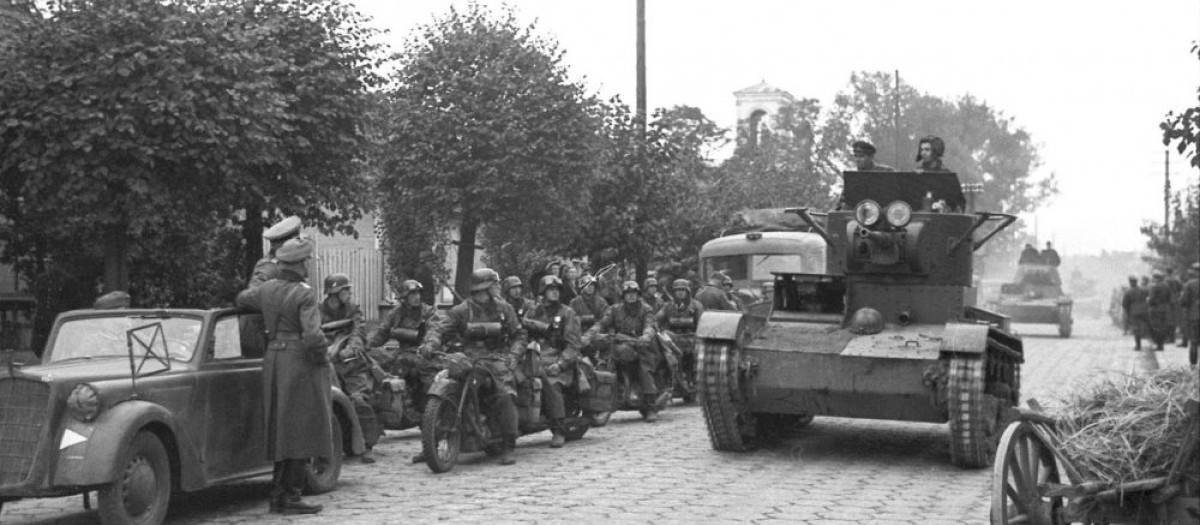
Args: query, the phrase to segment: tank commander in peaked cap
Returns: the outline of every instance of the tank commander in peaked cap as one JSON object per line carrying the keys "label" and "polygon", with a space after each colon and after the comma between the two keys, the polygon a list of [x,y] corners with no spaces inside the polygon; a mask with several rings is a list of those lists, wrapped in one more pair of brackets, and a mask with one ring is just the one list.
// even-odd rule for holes
{"label": "tank commander in peaked cap", "polygon": [[895,172],[894,168],[883,164],[876,163],[874,159],[876,152],[876,147],[866,141],[859,140],[852,143],[852,158],[858,171]]}
{"label": "tank commander in peaked cap", "polygon": [[277,249],[276,254],[278,277],[244,290],[236,297],[236,305],[261,312],[266,327],[268,343],[262,366],[264,412],[266,427],[266,454],[275,464],[275,474],[269,509],[271,513],[290,514],[309,514],[319,512],[322,506],[302,502],[301,492],[305,485],[309,461],[314,458],[330,458],[333,454],[331,419],[331,381],[325,337],[322,331],[318,295],[305,281],[308,275],[307,262],[313,251],[313,243],[305,239],[290,239]]}
{"label": "tank commander in peaked cap", "polygon": [[277,250],[289,240],[298,237],[302,226],[301,218],[295,216],[288,216],[274,225],[263,233],[263,238],[270,242],[270,249],[267,255],[262,258],[256,263],[249,279],[248,286],[253,287],[258,286],[268,281],[279,277],[278,261],[276,255]]}

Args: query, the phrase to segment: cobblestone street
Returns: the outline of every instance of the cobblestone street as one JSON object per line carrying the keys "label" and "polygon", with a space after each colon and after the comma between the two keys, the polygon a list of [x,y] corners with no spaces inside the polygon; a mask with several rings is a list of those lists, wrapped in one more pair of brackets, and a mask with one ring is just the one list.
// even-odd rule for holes
{"label": "cobblestone street", "polygon": [[[841,524],[862,523],[933,524],[944,523],[987,523],[991,469],[963,470],[950,466],[946,425],[820,418],[800,435],[750,453],[719,453],[711,450],[699,407],[670,407],[657,424],[643,424],[635,412],[619,413],[607,427],[591,430],[584,439],[550,451],[548,432],[520,439],[515,467],[501,467],[481,453],[469,455],[450,473],[437,475],[407,459],[420,448],[417,431],[390,433],[378,447],[378,464],[347,463],[338,491],[311,499],[325,505],[325,512],[312,517],[283,519],[267,514],[268,482],[262,479],[173,498],[168,523],[379,523],[455,521],[521,522],[606,521],[670,523],[721,522]],[[1023,368],[1023,399],[1036,398],[1049,406],[1076,381],[1105,372],[1128,372],[1139,366],[1139,354],[1132,352],[1132,341],[1104,320],[1078,319],[1072,339],[1059,339],[1054,326],[1019,325],[1028,359]],[[81,497],[22,501],[4,505],[0,520],[4,524],[97,523],[97,513],[83,510]],[[1186,350],[1172,346],[1156,356],[1163,366],[1186,364]]]}

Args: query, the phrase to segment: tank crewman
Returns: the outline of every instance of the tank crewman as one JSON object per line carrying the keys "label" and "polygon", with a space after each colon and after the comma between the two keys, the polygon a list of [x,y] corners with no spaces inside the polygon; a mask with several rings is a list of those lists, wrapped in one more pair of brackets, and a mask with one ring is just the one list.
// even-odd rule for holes
{"label": "tank crewman", "polygon": [[736,311],[737,307],[728,298],[724,289],[725,274],[718,271],[710,273],[708,284],[702,286],[696,294],[695,299],[701,303],[706,310],[715,310]]}
{"label": "tank crewman", "polygon": [[510,276],[504,279],[502,290],[502,298],[513,308],[517,315],[519,320],[525,316],[527,312],[531,311],[536,303],[524,295],[524,284],[518,276]]}
{"label": "tank crewman", "polygon": [[651,309],[651,311],[657,313],[666,302],[659,290],[658,282],[656,278],[651,277],[644,280],[643,285],[643,292],[642,299]]}
{"label": "tank crewman", "polygon": [[1166,340],[1171,343],[1175,342],[1177,333],[1183,338],[1180,347],[1187,347],[1186,330],[1183,325],[1183,318],[1180,300],[1183,288],[1183,283],[1175,274],[1173,267],[1169,266],[1164,269],[1165,276],[1164,280],[1171,293],[1172,300],[1170,304],[1170,311],[1169,315],[1171,327]]}
{"label": "tank crewman", "polygon": [[861,140],[852,142],[852,155],[855,166],[858,171],[891,172],[896,171],[892,167],[875,162],[874,157],[876,153],[876,147],[869,142]]}
{"label": "tank crewman", "polygon": [[916,158],[917,165],[915,171],[919,173],[932,172],[947,172],[951,171],[944,167],[942,159],[945,152],[945,143],[941,138],[933,135],[928,135],[919,140],[918,146],[918,152]]}
{"label": "tank crewman", "polygon": [[574,385],[574,379],[581,346],[581,332],[578,317],[574,311],[560,300],[564,284],[558,276],[546,275],[541,280],[541,300],[525,317],[523,322],[532,339],[538,342],[541,347],[539,361],[536,365],[536,374],[547,383],[543,391],[543,410],[549,418],[552,435],[551,448],[561,448],[565,442],[564,429],[565,408],[564,390]]}
{"label": "tank crewman", "polygon": [[[385,320],[368,337],[369,355],[386,371],[404,379],[408,385],[415,407],[424,407],[423,398],[440,367],[434,362],[421,356],[417,351],[423,338],[431,327],[442,322],[436,308],[424,301],[424,286],[416,280],[406,280],[401,285],[398,294],[400,301],[389,313]],[[383,346],[393,338],[399,345],[393,349]],[[410,415],[415,420],[420,418],[415,415]]]}
{"label": "tank crewman", "polygon": [[1183,315],[1186,319],[1186,335],[1189,346],[1189,363],[1193,366],[1197,365],[1198,351],[1200,344],[1200,262],[1191,264],[1188,274],[1188,280],[1185,284],[1181,296],[1181,305],[1184,311]]}
{"label": "tank crewman", "polygon": [[1129,328],[1135,339],[1135,350],[1141,350],[1141,340],[1148,335],[1149,330],[1148,323],[1148,306],[1147,302],[1148,294],[1147,289],[1139,285],[1137,276],[1129,276],[1129,286],[1122,300],[1122,306],[1125,313]]}
{"label": "tank crewman", "polygon": [[462,343],[462,351],[477,364],[471,373],[481,373],[481,403],[491,419],[497,423],[504,442],[500,459],[502,466],[515,464],[514,449],[519,432],[517,410],[514,402],[515,394],[514,364],[523,354],[528,340],[527,333],[510,305],[498,298],[500,277],[494,270],[483,268],[472,273],[471,297],[449,310],[443,323],[429,327],[419,352],[428,358],[434,349],[441,348],[445,341],[453,338]]}
{"label": "tank crewman", "polygon": [[334,371],[343,391],[352,402],[363,433],[366,449],[360,459],[364,463],[374,463],[373,448],[384,432],[372,406],[376,382],[383,380],[381,369],[365,352],[365,320],[360,308],[352,299],[352,287],[349,276],[345,274],[331,274],[324,279],[325,298],[319,305],[322,323],[321,327],[331,351]]}
{"label": "tank crewman", "polygon": [[622,286],[622,302],[609,307],[601,320],[591,327],[582,339],[585,347],[602,333],[614,333],[636,338],[636,343],[621,341],[614,342],[612,352],[614,362],[621,368],[626,370],[631,380],[638,386],[642,405],[641,412],[645,421],[650,422],[657,421],[657,406],[656,401],[658,390],[653,376],[658,364],[658,355],[652,341],[656,333],[654,314],[640,298],[641,290],[636,281],[626,281]]}
{"label": "tank crewman", "polygon": [[1041,263],[1057,267],[1061,265],[1061,259],[1057,251],[1053,247],[1051,242],[1047,241],[1045,244],[1045,249],[1039,253],[1039,259]]}
{"label": "tank crewman", "polygon": [[131,296],[126,292],[120,290],[106,293],[96,299],[92,307],[94,309],[128,309],[131,305]]}
{"label": "tank crewman", "polygon": [[1024,248],[1020,254],[1018,264],[1041,264],[1041,256],[1037,249],[1031,243],[1026,243]]}
{"label": "tank crewman", "polygon": [[608,302],[603,299],[596,291],[597,287],[597,280],[592,275],[584,275],[580,281],[579,295],[570,303],[571,309],[579,316],[582,330],[588,330],[598,319],[602,318],[609,306]]}
{"label": "tank crewman", "polygon": [[690,282],[686,279],[676,279],[672,284],[671,288],[672,300],[666,303],[657,315],[658,326],[667,328],[675,337],[673,337],[683,354],[681,358],[681,368],[688,376],[689,381],[694,383],[696,366],[695,357],[694,335],[700,317],[704,310],[703,304],[691,297]]}
{"label": "tank crewman", "polygon": [[1170,307],[1173,300],[1170,289],[1165,282],[1163,273],[1156,271],[1153,274],[1153,281],[1148,291],[1147,303],[1148,307],[1148,316],[1150,327],[1150,335],[1155,345],[1155,350],[1162,351],[1169,334],[1174,329],[1170,317]]}
{"label": "tank crewman", "polygon": [[289,240],[298,237],[302,226],[300,218],[296,216],[289,216],[274,225],[263,233],[263,238],[269,241],[270,247],[268,254],[259,260],[255,265],[250,276],[248,286],[257,286],[279,276],[278,263],[276,256],[277,249]]}
{"label": "tank crewman", "polygon": [[331,421],[331,389],[328,357],[316,292],[305,283],[308,273],[306,262],[312,254],[314,244],[304,239],[291,239],[278,248],[275,255],[279,277],[241,291],[236,298],[237,305],[262,312],[266,327],[268,343],[263,362],[263,392],[268,458],[275,462],[274,486],[271,492],[270,512],[285,514],[308,514],[320,512],[323,507],[302,502],[301,492],[305,484],[308,462],[314,458],[328,458],[333,456]]}

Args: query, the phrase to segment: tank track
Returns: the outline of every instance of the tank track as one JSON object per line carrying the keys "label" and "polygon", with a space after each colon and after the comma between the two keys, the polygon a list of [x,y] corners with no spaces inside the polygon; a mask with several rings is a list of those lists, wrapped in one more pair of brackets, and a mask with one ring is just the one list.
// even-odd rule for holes
{"label": "tank track", "polygon": [[745,451],[755,447],[754,437],[744,435],[741,430],[744,425],[753,425],[753,415],[745,411],[741,390],[736,356],[730,343],[715,343],[697,339],[696,343],[697,361],[697,392],[712,447],[720,451]]}
{"label": "tank track", "polygon": [[1020,356],[1000,348],[990,342],[985,354],[955,354],[950,357],[946,394],[946,405],[948,413],[950,430],[950,450],[952,463],[963,468],[982,468],[992,465],[999,438],[1011,416],[1011,409],[1019,400],[1020,378]]}

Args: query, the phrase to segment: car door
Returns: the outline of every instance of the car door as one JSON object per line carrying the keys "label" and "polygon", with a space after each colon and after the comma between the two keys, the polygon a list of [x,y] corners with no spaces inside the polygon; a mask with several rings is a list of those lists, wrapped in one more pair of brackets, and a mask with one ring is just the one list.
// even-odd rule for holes
{"label": "car door", "polygon": [[206,421],[203,451],[203,463],[206,477],[212,482],[254,474],[271,468],[271,464],[266,457],[265,431],[262,383],[262,340],[260,315],[231,313],[217,318],[212,331],[206,356],[200,367],[200,388]]}

